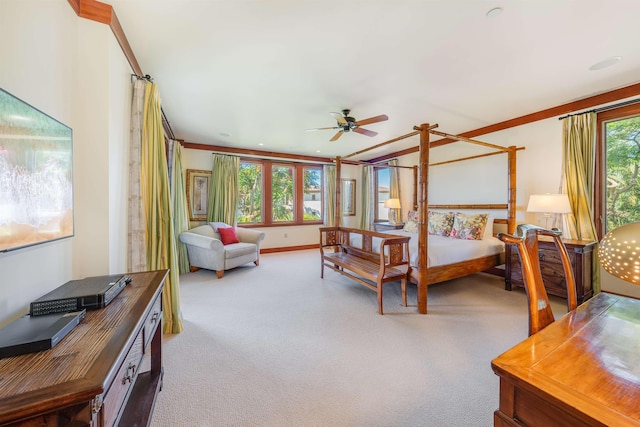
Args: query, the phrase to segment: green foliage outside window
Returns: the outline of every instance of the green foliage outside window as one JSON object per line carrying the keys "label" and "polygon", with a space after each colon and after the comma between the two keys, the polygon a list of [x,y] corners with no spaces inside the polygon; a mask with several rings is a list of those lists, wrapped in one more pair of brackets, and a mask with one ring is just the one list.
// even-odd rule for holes
{"label": "green foliage outside window", "polygon": [[628,223],[640,221],[640,185],[639,178],[640,156],[640,116],[608,122],[605,129],[606,135],[606,232]]}
{"label": "green foliage outside window", "polygon": [[293,221],[294,219],[293,169],[287,166],[276,166],[274,165],[272,169],[272,218],[273,222],[278,222]]}
{"label": "green foliage outside window", "polygon": [[238,223],[258,223],[262,222],[262,165],[254,163],[246,163],[242,162],[240,167],[239,176],[239,189],[238,212]]}

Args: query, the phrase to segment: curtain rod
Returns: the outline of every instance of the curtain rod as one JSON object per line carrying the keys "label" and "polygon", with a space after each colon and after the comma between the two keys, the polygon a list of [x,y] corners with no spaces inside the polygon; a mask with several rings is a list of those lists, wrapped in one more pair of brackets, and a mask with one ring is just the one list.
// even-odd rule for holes
{"label": "curtain rod", "polygon": [[[166,124],[166,128],[168,129],[170,139],[176,140],[175,135],[172,129],[169,121],[162,107],[161,108],[161,113],[163,120],[163,124]],[[139,80],[145,80],[151,83],[153,83],[153,79],[150,75],[146,74],[145,76],[140,76],[132,72],[131,76],[134,77]]]}
{"label": "curtain rod", "polygon": [[596,113],[616,108],[637,103],[640,102],[640,98],[630,100],[611,105],[603,107],[582,112],[578,113],[570,114],[565,115],[558,118],[560,120],[570,117],[589,113],[594,112]]}

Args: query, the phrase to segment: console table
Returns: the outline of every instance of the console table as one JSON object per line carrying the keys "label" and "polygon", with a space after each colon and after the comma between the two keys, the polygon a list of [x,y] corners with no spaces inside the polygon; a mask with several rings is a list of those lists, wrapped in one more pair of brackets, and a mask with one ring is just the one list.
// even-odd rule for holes
{"label": "console table", "polygon": [[640,300],[604,293],[600,293],[585,303],[498,357],[492,361],[492,368],[500,378],[500,390],[499,409],[494,412],[494,426],[640,426],[640,369],[638,365],[640,358]]}
{"label": "console table", "polygon": [[0,359],[0,426],[117,426],[149,425],[154,403],[162,384],[162,288],[168,270],[128,274],[133,281],[105,308],[87,312],[85,319],[52,349],[35,353]]}

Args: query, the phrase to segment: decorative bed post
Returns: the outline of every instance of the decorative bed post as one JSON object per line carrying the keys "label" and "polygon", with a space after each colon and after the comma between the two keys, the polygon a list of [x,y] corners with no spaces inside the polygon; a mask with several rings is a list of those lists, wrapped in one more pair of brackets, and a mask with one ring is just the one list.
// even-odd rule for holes
{"label": "decorative bed post", "polygon": [[336,173],[335,175],[336,179],[336,186],[335,195],[336,199],[335,214],[335,226],[340,228],[341,224],[341,216],[342,218],[341,211],[341,157],[337,156],[335,159]]}
{"label": "decorative bed post", "polygon": [[427,314],[427,304],[428,294],[427,290],[428,276],[428,213],[427,209],[428,205],[428,183],[429,161],[430,149],[429,145],[430,135],[430,128],[429,124],[424,124],[413,129],[420,130],[419,187],[418,194],[419,230],[418,256],[419,276],[417,287],[417,302],[419,314]]}

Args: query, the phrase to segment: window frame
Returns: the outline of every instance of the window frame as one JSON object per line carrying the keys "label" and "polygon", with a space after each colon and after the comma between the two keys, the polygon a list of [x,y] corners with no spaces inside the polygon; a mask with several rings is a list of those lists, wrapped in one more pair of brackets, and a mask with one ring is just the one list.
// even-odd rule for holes
{"label": "window frame", "polygon": [[[325,209],[324,196],[325,192],[323,164],[290,162],[274,159],[240,158],[241,163],[247,163],[260,164],[262,168],[262,222],[258,223],[238,223],[238,226],[247,228],[258,227],[274,227],[287,226],[314,225],[323,224],[323,219],[315,220],[304,220],[304,169],[314,169],[319,170],[321,178],[320,189],[321,215]],[[293,179],[294,217],[293,221],[273,221],[273,199],[272,186],[273,168],[282,166],[293,169]]]}
{"label": "window frame", "polygon": [[593,203],[594,209],[594,221],[598,238],[599,241],[604,237],[606,208],[606,158],[605,135],[605,123],[613,121],[620,120],[640,115],[640,102],[603,111],[597,113],[596,136],[596,144],[595,187]]}

